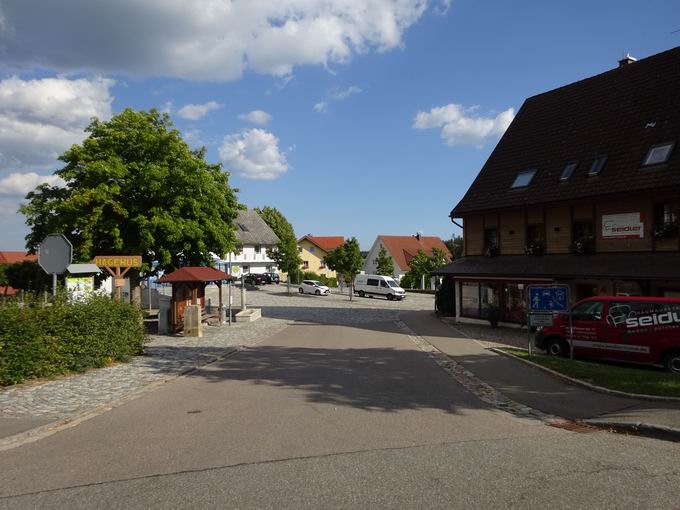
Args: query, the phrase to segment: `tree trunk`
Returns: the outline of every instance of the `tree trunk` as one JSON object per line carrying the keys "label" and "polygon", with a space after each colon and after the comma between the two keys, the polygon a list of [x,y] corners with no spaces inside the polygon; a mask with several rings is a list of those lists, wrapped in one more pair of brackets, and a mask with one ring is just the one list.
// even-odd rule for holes
{"label": "tree trunk", "polygon": [[139,276],[139,272],[134,270],[134,268],[129,271],[130,287],[130,302],[137,308],[141,308],[141,289],[140,285],[141,279]]}

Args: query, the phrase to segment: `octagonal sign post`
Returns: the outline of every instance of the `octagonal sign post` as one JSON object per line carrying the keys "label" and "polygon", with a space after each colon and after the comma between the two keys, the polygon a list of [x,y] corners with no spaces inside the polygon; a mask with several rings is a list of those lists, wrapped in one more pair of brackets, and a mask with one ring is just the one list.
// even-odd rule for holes
{"label": "octagonal sign post", "polygon": [[63,234],[50,234],[43,239],[38,248],[38,262],[45,272],[52,275],[53,291],[53,296],[56,296],[57,278],[57,274],[63,274],[71,263],[73,248],[69,240]]}

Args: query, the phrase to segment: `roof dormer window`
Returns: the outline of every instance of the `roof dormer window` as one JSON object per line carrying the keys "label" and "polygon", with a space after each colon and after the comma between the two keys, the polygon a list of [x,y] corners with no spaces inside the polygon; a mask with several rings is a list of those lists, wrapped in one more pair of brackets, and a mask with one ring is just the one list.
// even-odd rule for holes
{"label": "roof dormer window", "polygon": [[600,174],[605,165],[607,160],[607,155],[602,155],[604,156],[599,156],[594,159],[589,171],[588,176],[595,176]]}
{"label": "roof dormer window", "polygon": [[523,171],[518,174],[515,179],[511,187],[513,188],[523,188],[529,186],[532,180],[536,173],[536,170],[529,170],[527,171]]}
{"label": "roof dormer window", "polygon": [[643,166],[648,166],[653,165],[662,164],[667,162],[670,156],[674,146],[673,141],[668,143],[660,144],[652,146],[649,150],[647,154],[643,163]]}
{"label": "roof dormer window", "polygon": [[565,167],[560,177],[561,182],[562,181],[566,181],[570,179],[578,165],[578,162],[569,162]]}

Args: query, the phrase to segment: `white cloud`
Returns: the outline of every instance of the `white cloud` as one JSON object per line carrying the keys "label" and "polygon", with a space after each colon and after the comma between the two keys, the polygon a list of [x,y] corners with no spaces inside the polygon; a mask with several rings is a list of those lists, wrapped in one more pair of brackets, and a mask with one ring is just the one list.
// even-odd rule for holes
{"label": "white cloud", "polygon": [[360,87],[352,85],[344,89],[336,87],[326,93],[326,100],[318,102],[314,105],[314,110],[318,113],[327,113],[331,101],[342,101],[353,95],[362,93],[363,91]]}
{"label": "white cloud", "polygon": [[178,110],[178,115],[183,118],[189,120],[198,120],[202,118],[210,112],[221,108],[225,105],[212,101],[200,104],[187,104]]}
{"label": "white cloud", "polygon": [[267,126],[272,119],[272,116],[268,113],[264,111],[260,110],[254,110],[246,114],[242,114],[238,116],[239,119],[256,125],[263,126]]}
{"label": "white cloud", "polygon": [[339,100],[343,100],[347,98],[352,95],[361,93],[362,89],[357,86],[349,86],[348,88],[342,89],[336,88],[331,91],[329,95],[332,99]]}
{"label": "white cloud", "polygon": [[23,197],[29,192],[39,185],[45,183],[52,185],[63,185],[64,181],[59,177],[55,175],[40,175],[34,172],[19,173],[17,172],[10,174],[6,177],[0,179],[0,195],[7,196]]}
{"label": "white cloud", "polygon": [[280,152],[278,138],[271,133],[261,129],[255,128],[232,135],[226,136],[219,150],[219,155],[227,170],[232,171],[246,178],[260,180],[268,180],[275,179],[283,175],[289,168],[285,153]]}
{"label": "white cloud", "polygon": [[111,116],[111,104],[113,97],[109,93],[114,81],[100,78],[71,80],[63,77],[29,80],[23,80],[15,77],[0,81],[0,169],[34,168],[54,163],[59,154],[75,143],[79,143],[85,136],[83,129],[88,125],[92,117],[107,119]]}
{"label": "white cloud", "polygon": [[403,33],[418,21],[432,3],[438,10],[450,0],[233,0],[171,0],[155,1],[121,0],[97,3],[96,9],[92,9],[92,0],[34,0],[3,3],[0,36],[0,52],[4,65],[22,69],[37,67],[70,72],[92,71],[147,76],[168,76],[204,80],[231,80],[240,78],[246,70],[279,76],[289,75],[295,66],[346,63],[356,54],[387,51],[401,46]]}
{"label": "white cloud", "polygon": [[452,103],[444,106],[432,108],[429,112],[419,111],[414,120],[413,127],[419,129],[441,128],[441,136],[447,144],[452,146],[461,145],[474,145],[479,146],[489,139],[497,137],[503,134],[514,118],[514,109],[510,108],[494,116],[485,117],[472,115],[479,108],[475,106],[466,108],[461,105]]}

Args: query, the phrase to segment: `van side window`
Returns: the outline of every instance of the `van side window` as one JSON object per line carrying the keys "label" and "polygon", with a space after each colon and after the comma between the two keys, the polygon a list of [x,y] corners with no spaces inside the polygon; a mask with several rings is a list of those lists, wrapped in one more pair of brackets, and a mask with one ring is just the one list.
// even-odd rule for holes
{"label": "van side window", "polygon": [[387,284],[386,282],[381,280],[380,282],[380,286],[385,288],[389,286]]}
{"label": "van side window", "polygon": [[589,301],[576,306],[572,311],[572,317],[574,320],[585,321],[598,321],[602,319],[603,301]]}
{"label": "van side window", "polygon": [[372,286],[378,286],[379,284],[377,279],[369,278],[367,281],[367,285]]}

